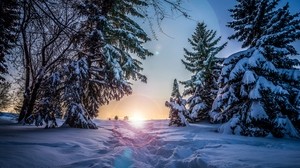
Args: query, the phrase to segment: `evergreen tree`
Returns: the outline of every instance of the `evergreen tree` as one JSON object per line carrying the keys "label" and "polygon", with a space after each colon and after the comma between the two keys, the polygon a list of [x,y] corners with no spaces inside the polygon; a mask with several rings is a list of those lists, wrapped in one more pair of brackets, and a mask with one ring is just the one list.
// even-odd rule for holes
{"label": "evergreen tree", "polygon": [[98,1],[89,0],[83,1],[77,4],[77,9],[82,17],[80,33],[76,36],[78,43],[76,44],[81,49],[78,54],[78,58],[85,58],[86,62],[86,73],[84,78],[74,79],[83,81],[78,81],[83,88],[80,98],[76,98],[76,106],[81,108],[76,111],[69,110],[68,116],[72,116],[73,119],[67,119],[65,123],[75,127],[78,127],[67,122],[71,121],[74,123],[82,123],[82,121],[73,122],[74,118],[78,120],[82,119],[81,115],[85,115],[89,118],[93,118],[97,116],[100,105],[106,104],[113,100],[118,100],[125,95],[131,94],[132,90],[130,80],[140,80],[146,83],[146,77],[140,73],[142,69],[142,63],[137,59],[132,57],[132,53],[136,54],[139,59],[144,59],[152,54],[142,46],[146,41],[150,40],[147,35],[143,30],[130,16],[141,18],[145,17],[139,12],[138,8],[143,7],[148,5],[143,1],[134,1],[130,0],[120,1],[100,0]]}
{"label": "evergreen tree", "polygon": [[166,107],[170,108],[169,116],[170,120],[169,126],[173,125],[178,126],[187,126],[188,124],[188,123],[184,115],[187,111],[185,107],[186,103],[186,101],[182,98],[180,94],[177,80],[175,79],[173,84],[173,88],[171,96],[170,101],[166,101],[165,104]]}
{"label": "evergreen tree", "polygon": [[[271,1],[265,0],[248,1],[238,0],[238,4],[231,10],[234,21],[229,22],[229,27],[234,28],[235,34],[230,38],[237,39],[243,42],[243,47],[248,47],[246,50],[233,54],[225,60],[219,81],[220,88],[217,97],[214,102],[212,111],[210,114],[214,122],[215,121],[227,122],[221,126],[220,131],[224,132],[249,136],[265,136],[271,133],[274,137],[281,137],[286,135],[294,137],[299,137],[299,129],[300,111],[299,107],[300,85],[300,70],[295,67],[300,65],[299,60],[290,57],[298,53],[290,43],[300,39],[300,25],[299,14],[290,15],[288,3],[284,7],[277,8],[278,0]],[[253,6],[250,9],[249,5]]]}
{"label": "evergreen tree", "polygon": [[[4,73],[6,72],[5,58],[5,54],[8,54],[16,39],[15,35],[17,30],[16,28],[19,17],[18,10],[18,1],[16,0],[1,0],[0,3],[0,73]],[[0,80],[4,80],[3,76],[0,75]]]}
{"label": "evergreen tree", "polygon": [[231,15],[234,20],[228,23],[228,27],[233,28],[236,32],[228,39],[236,39],[243,43],[242,47],[255,46],[257,41],[263,34],[265,30],[265,23],[269,22],[274,14],[274,9],[278,4],[279,0],[274,0],[270,1],[266,0],[237,0],[237,5],[232,9],[230,9]]}
{"label": "evergreen tree", "polygon": [[189,80],[182,82],[185,87],[184,95],[191,95],[187,102],[189,106],[189,117],[194,121],[198,121],[203,120],[208,118],[208,113],[211,109],[212,103],[216,96],[218,88],[217,84],[217,80],[221,69],[221,63],[223,59],[219,58],[216,58],[216,55],[225,47],[227,43],[217,46],[221,38],[221,37],[216,38],[216,31],[210,30],[207,29],[207,25],[204,22],[198,23],[195,31],[191,39],[188,40],[192,47],[193,51],[189,51],[184,47],[185,56],[184,54],[185,59],[181,61],[185,66],[193,75]]}

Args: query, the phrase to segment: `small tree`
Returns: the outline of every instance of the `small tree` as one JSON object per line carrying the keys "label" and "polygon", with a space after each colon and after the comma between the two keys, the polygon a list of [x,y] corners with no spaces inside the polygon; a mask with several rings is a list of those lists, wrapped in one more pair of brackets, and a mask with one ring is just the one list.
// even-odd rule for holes
{"label": "small tree", "polygon": [[116,121],[120,118],[116,115],[114,118],[115,121],[116,119]]}
{"label": "small tree", "polygon": [[129,119],[128,115],[127,117],[126,115],[124,118],[124,121],[128,121]]}
{"label": "small tree", "polygon": [[186,101],[182,98],[180,94],[177,80],[175,79],[173,84],[173,88],[171,96],[170,101],[166,101],[165,104],[166,107],[170,108],[169,116],[170,120],[169,126],[173,126],[171,125],[178,126],[186,126],[189,124],[184,116],[184,115],[187,111],[185,107]]}

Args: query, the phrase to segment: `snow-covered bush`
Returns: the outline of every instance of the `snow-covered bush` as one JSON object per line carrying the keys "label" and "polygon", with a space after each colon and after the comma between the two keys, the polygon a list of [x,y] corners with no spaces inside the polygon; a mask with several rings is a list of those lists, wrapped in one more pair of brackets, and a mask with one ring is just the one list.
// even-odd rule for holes
{"label": "snow-covered bush", "polygon": [[84,85],[88,79],[88,70],[87,59],[83,58],[76,61],[71,61],[70,64],[66,65],[63,73],[64,73],[65,76],[63,96],[63,104],[66,109],[66,118],[65,125],[69,125],[70,127],[81,128],[93,128],[93,129],[97,128],[95,124],[91,121],[93,113],[88,111],[87,110],[84,104],[84,96],[85,94],[84,89]]}

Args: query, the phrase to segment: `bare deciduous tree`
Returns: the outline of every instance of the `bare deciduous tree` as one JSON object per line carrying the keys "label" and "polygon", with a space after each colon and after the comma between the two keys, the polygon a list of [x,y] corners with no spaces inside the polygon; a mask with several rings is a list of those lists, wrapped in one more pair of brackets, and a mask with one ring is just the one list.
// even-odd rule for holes
{"label": "bare deciduous tree", "polygon": [[22,10],[20,32],[20,46],[23,53],[23,65],[25,68],[25,90],[23,104],[19,118],[19,122],[26,122],[24,119],[28,118],[32,113],[34,109],[34,106],[39,95],[41,84],[47,75],[52,73],[59,64],[62,64],[63,61],[72,56],[72,35],[70,28],[75,25],[77,19],[75,14],[71,10],[71,4],[66,1],[43,1],[43,2],[32,0],[22,0]]}

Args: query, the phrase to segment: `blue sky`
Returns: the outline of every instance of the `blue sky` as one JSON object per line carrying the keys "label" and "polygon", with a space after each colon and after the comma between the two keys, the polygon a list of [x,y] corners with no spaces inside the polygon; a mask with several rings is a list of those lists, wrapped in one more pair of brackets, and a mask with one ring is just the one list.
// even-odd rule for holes
{"label": "blue sky", "polygon": [[[226,27],[227,22],[231,20],[230,13],[227,11],[234,6],[236,0],[185,0],[184,7],[192,18],[190,20],[185,18],[176,16],[172,19],[165,19],[162,24],[162,28],[165,33],[160,32],[156,27],[158,39],[148,43],[144,46],[154,53],[154,56],[143,61],[144,69],[143,73],[148,77],[148,83],[146,84],[139,82],[133,82],[133,94],[125,97],[119,101],[115,102],[111,102],[108,106],[101,107],[99,117],[105,119],[117,115],[121,117],[126,116],[134,116],[138,115],[148,119],[167,118],[168,116],[168,109],[164,107],[164,102],[169,99],[172,88],[173,81],[176,77],[179,81],[188,80],[191,74],[187,71],[185,69],[181,62],[183,55],[183,48],[189,49],[190,46],[187,40],[190,38],[194,31],[197,21],[203,21],[207,24],[209,29],[216,30],[219,36],[223,36],[220,44],[228,41],[228,46],[217,56],[222,57],[226,57],[240,50],[240,43],[227,39],[233,32],[230,28]],[[283,0],[282,3],[290,2],[290,7],[291,13],[300,12],[300,0]],[[143,24],[144,29],[151,35],[148,24]],[[300,53],[300,43],[299,41],[294,45],[297,49]]]}

